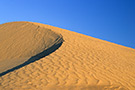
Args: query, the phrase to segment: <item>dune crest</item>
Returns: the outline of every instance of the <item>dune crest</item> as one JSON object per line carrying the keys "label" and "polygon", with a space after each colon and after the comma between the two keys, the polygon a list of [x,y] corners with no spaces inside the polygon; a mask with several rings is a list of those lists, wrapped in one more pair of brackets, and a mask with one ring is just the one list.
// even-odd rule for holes
{"label": "dune crest", "polygon": [[[9,58],[13,58],[16,52],[15,57],[17,58],[32,56],[45,50],[45,47],[53,46],[50,44],[55,43],[52,45],[58,45],[55,52],[48,54],[44,57],[40,58],[40,59],[18,69],[1,76],[0,79],[0,90],[135,90],[135,50],[131,48],[126,47],[109,42],[88,36],[74,32],[59,28],[48,25],[32,22],[14,22],[0,25],[0,50],[1,50],[0,54],[1,56],[6,55],[1,59],[0,64],[5,58],[8,61],[7,57]],[[12,50],[12,48],[8,48],[8,43],[6,40],[9,40],[9,42],[16,43],[16,45],[9,45],[15,47],[21,44],[18,42],[23,39],[22,44],[26,44],[26,46],[32,44],[32,46],[29,46],[29,52],[25,51],[25,47],[21,46],[20,50],[19,46],[17,51]],[[27,40],[23,40],[28,34],[32,35],[36,33],[35,38],[31,37],[28,37]],[[28,32],[25,36],[18,34],[18,30],[26,32],[21,32],[21,34]],[[46,39],[51,38],[47,42],[51,40],[47,45],[42,38]],[[6,52],[11,49],[12,51],[11,57],[8,57],[11,55]],[[48,33],[44,38],[44,28]],[[12,38],[8,39],[8,34],[13,34]],[[13,32],[9,30],[13,28],[17,31]],[[38,27],[43,29],[39,31],[36,31]],[[7,35],[3,33],[8,29]],[[58,43],[60,43],[63,42],[60,48]],[[14,41],[10,41],[13,37]],[[33,43],[30,41],[34,39]],[[20,63],[16,62],[15,65]],[[24,30],[28,28],[30,30]],[[5,51],[2,50],[5,47]],[[9,26],[5,25],[9,24]],[[19,37],[20,39],[16,38]]]}
{"label": "dune crest", "polygon": [[[41,53],[50,48],[54,45],[56,45],[60,43],[62,43],[62,35],[58,34],[57,34],[53,31],[52,30],[41,27],[28,22],[13,22],[9,23],[8,23],[0,25],[0,73],[1,73],[10,69],[17,66],[18,65],[25,63],[23,62],[31,61],[31,62],[33,61],[29,59],[33,57],[37,58],[38,57],[34,57],[38,54]],[[40,55],[40,57],[44,57],[42,56]]]}

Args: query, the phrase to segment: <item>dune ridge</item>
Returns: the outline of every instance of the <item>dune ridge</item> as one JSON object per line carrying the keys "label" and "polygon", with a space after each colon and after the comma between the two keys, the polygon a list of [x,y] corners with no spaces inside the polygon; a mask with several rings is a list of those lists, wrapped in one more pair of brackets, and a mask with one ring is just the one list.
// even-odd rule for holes
{"label": "dune ridge", "polygon": [[[50,54],[49,54],[45,57],[40,58],[40,59],[29,64],[18,69],[8,73],[0,77],[0,90],[54,90],[106,90],[134,90],[135,88],[135,55],[134,56],[135,51],[134,49],[126,47],[112,43],[102,40],[81,34],[52,26],[33,22],[23,22],[26,24],[30,24],[38,26],[41,28],[45,28],[50,30],[53,32],[55,32],[56,36],[61,34],[64,41],[60,47],[54,52]],[[18,23],[22,23],[20,22],[13,22],[8,24],[13,24],[12,28],[13,27],[19,27],[15,24]],[[1,24],[0,28],[6,26],[2,25]],[[35,45],[40,45],[39,43]],[[12,27],[8,27],[6,28],[10,28]],[[0,42],[2,41],[0,38]],[[25,25],[24,27],[21,28],[25,28]]]}
{"label": "dune ridge", "polygon": [[[7,23],[0,26],[0,60],[0,73],[1,73],[16,66],[25,63],[23,62],[31,61],[30,58],[33,57],[38,54],[50,48],[54,45],[56,45],[62,42],[62,35],[58,34],[57,34],[49,29],[43,28],[40,27],[40,26],[32,24],[33,23],[25,22],[15,22],[15,26],[14,23]],[[10,28],[7,28],[8,27]]]}

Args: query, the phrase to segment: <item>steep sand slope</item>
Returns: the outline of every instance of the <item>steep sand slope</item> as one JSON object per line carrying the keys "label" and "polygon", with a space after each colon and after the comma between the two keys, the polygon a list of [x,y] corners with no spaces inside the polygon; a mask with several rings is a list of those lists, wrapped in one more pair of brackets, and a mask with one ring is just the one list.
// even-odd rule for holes
{"label": "steep sand slope", "polygon": [[45,28],[41,28],[40,26],[32,24],[33,23],[23,22],[16,22],[14,23],[8,23],[1,25],[0,26],[0,73],[4,72],[5,71],[23,63],[30,59],[31,57],[36,55],[42,52],[56,44],[60,43],[62,40],[62,36],[58,34],[57,34],[51,30]]}
{"label": "steep sand slope", "polygon": [[[56,51],[41,59],[22,67],[23,67],[14,71],[10,72],[0,77],[0,90],[135,90],[135,50],[130,48],[87,36],[66,30],[51,26],[37,23],[29,22],[29,23],[34,24],[35,26],[39,26],[40,28],[48,28],[48,29],[51,29],[54,32],[61,34],[63,36],[64,42],[63,43]],[[10,23],[10,24],[13,24],[13,27],[17,27],[16,23]],[[27,24],[28,22],[23,22],[24,24]],[[0,26],[4,28],[4,25]],[[29,28],[33,28],[30,25]],[[17,23],[22,23],[22,22],[17,22]],[[6,28],[11,28],[11,27],[6,27]],[[31,39],[27,37],[24,38]],[[24,27],[22,27],[23,29]],[[37,46],[38,44],[36,44]],[[32,48],[35,49],[35,48]]]}

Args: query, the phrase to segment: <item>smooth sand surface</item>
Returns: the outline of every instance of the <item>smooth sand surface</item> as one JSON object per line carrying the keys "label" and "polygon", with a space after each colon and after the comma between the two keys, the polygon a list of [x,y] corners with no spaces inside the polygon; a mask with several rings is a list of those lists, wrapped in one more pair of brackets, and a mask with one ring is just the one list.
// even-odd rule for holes
{"label": "smooth sand surface", "polygon": [[[48,25],[38,23],[30,22],[10,22],[12,23],[1,24],[0,27],[0,76],[0,90],[135,90],[135,50],[131,48],[126,47],[105,41],[88,36],[74,32],[59,28]],[[45,55],[38,58],[37,59],[37,55],[40,55],[41,53]],[[19,65],[22,65],[18,68],[15,68]],[[24,62],[30,61],[28,64]]]}

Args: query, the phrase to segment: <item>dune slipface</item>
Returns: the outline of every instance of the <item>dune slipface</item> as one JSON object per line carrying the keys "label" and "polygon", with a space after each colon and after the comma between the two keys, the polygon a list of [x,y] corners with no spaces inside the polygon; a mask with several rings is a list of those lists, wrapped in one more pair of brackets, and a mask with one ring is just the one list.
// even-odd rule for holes
{"label": "dune slipface", "polygon": [[[38,23],[28,22],[14,22],[0,25],[0,68],[1,72],[2,72],[10,68],[21,64],[32,59],[25,59],[27,58],[36,57],[40,53],[49,49],[46,49],[54,46],[55,50],[53,50],[48,54],[35,60],[31,63],[22,66],[22,67],[6,73],[6,74],[1,75],[0,80],[0,90],[135,90],[135,50],[131,48],[126,47],[105,41],[88,36],[77,33],[63,29],[51,26]],[[59,43],[63,42],[60,47]],[[62,38],[63,35],[63,40]],[[64,43],[63,41],[64,38]]]}
{"label": "dune slipface", "polygon": [[32,62],[32,60],[30,61],[30,58],[34,58],[36,59],[32,59],[35,60],[38,58],[42,57],[44,56],[38,55],[38,57],[36,57],[36,55],[41,53],[46,50],[50,48],[54,45],[56,45],[62,42],[62,36],[56,33],[49,29],[43,28],[40,27],[40,26],[32,24],[33,23],[23,22],[17,22],[13,23],[8,23],[0,25],[0,73],[1,73],[10,69],[17,66],[18,65],[23,64],[23,63],[28,61],[31,62]]}

